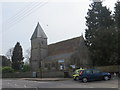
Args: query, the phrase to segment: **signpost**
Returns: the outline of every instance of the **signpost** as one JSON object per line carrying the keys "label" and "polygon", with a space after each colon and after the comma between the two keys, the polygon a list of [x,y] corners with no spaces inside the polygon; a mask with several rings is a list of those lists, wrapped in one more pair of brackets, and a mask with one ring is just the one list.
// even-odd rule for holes
{"label": "signpost", "polygon": [[64,63],[64,59],[60,59],[62,60],[58,60],[59,66],[60,66],[60,70],[64,70],[64,66],[65,68]]}

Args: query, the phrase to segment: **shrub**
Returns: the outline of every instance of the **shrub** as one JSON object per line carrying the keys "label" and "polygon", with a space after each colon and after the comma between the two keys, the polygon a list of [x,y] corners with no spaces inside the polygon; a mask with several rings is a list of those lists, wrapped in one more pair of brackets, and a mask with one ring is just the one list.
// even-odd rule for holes
{"label": "shrub", "polygon": [[14,72],[14,69],[12,67],[6,66],[4,67],[2,67],[2,72],[5,73],[10,73]]}
{"label": "shrub", "polygon": [[30,66],[28,65],[23,65],[23,67],[22,71],[25,72],[30,71]]}
{"label": "shrub", "polygon": [[2,72],[2,67],[0,67],[0,72]]}

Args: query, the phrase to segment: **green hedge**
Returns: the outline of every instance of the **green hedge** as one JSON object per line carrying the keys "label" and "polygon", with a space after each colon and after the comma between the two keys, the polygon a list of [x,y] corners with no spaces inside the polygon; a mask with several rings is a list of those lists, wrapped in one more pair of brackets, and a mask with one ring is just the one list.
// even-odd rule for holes
{"label": "green hedge", "polygon": [[23,67],[22,71],[25,72],[30,71],[30,66],[28,65],[23,65]]}
{"label": "green hedge", "polygon": [[14,69],[12,67],[6,66],[4,67],[2,67],[2,72],[5,73],[10,73],[14,72]]}
{"label": "green hedge", "polygon": [[2,72],[2,67],[0,67],[0,72]]}

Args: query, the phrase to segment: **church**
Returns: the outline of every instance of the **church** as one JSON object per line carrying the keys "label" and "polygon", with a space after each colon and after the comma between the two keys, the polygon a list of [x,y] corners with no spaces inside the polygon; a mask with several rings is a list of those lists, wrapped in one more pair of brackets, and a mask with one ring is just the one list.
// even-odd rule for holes
{"label": "church", "polygon": [[70,68],[70,67],[74,68],[79,67],[86,68],[91,66],[91,62],[89,56],[89,52],[86,46],[85,45],[83,36],[81,36],[73,38],[59,42],[51,44],[48,45],[47,40],[48,37],[47,36],[42,28],[39,23],[38,23],[31,38],[31,54],[30,63],[32,71],[39,71],[41,68],[45,70],[66,70]]}

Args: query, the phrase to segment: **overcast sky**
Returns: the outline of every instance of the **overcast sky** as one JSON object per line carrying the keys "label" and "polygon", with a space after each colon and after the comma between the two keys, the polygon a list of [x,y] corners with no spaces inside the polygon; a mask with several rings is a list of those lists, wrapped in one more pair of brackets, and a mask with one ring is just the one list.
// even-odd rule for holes
{"label": "overcast sky", "polygon": [[[17,41],[22,45],[23,51],[25,55],[25,51],[31,46],[30,39],[38,22],[39,22],[41,26],[46,34],[48,38],[48,44],[55,43],[64,40],[76,37],[81,36],[82,32],[84,36],[86,26],[85,25],[85,16],[87,16],[87,12],[89,7],[89,5],[93,2],[89,0],[46,0],[39,0],[39,2],[35,2],[37,0],[32,0],[33,2],[25,2],[28,0],[20,0],[23,2],[14,2],[14,0],[9,1],[5,0],[3,4],[1,1],[0,6],[0,20],[2,19],[2,22],[0,21],[0,25],[2,25],[2,27],[0,30],[2,30],[1,34],[0,32],[0,37],[2,36],[2,38],[0,38],[0,42],[2,45],[2,47],[0,46],[0,54],[4,54],[5,55],[9,48],[14,47]],[[110,8],[110,10],[114,11],[114,4],[118,1],[116,0],[105,0],[103,4],[103,5],[107,5],[108,8]]]}

